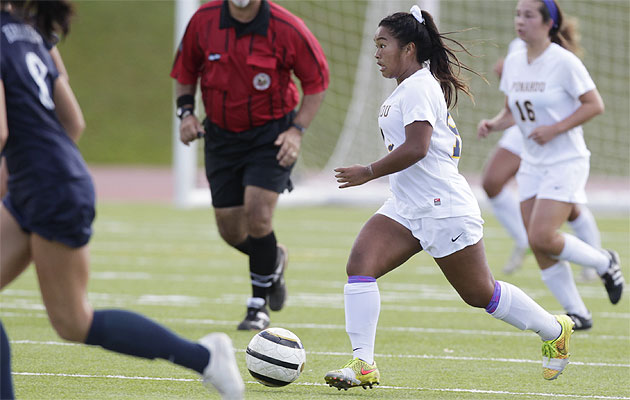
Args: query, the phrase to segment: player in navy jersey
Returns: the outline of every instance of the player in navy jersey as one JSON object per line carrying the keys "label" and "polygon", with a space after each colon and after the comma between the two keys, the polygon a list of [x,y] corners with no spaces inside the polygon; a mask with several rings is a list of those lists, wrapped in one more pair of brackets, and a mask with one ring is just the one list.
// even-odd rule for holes
{"label": "player in navy jersey", "polygon": [[[230,338],[222,333],[209,334],[197,343],[179,337],[164,327],[136,313],[114,309],[94,311],[87,301],[88,247],[95,210],[95,194],[91,177],[76,144],[85,127],[83,117],[66,75],[60,74],[57,64],[63,65],[57,52],[50,53],[56,33],[68,34],[72,5],[64,0],[22,2],[2,1],[0,59],[0,146],[8,168],[8,192],[3,199],[0,208],[0,286],[4,288],[23,272],[32,261],[35,265],[43,301],[53,328],[63,339],[102,347],[117,352],[150,359],[161,358],[201,373],[205,385],[215,387],[224,398],[239,399],[243,398],[244,386],[237,367]],[[14,398],[11,374],[9,341],[1,322],[1,365],[0,398],[5,399]]]}

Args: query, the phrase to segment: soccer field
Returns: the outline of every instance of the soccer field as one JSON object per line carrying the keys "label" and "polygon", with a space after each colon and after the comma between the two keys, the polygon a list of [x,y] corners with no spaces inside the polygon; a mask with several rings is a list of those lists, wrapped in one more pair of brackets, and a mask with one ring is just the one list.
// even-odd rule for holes
{"label": "soccer field", "polygon": [[[595,320],[593,330],[574,333],[571,344],[571,363],[557,381],[542,380],[540,341],[536,334],[520,331],[463,303],[429,256],[420,253],[392,273],[379,280],[382,307],[376,341],[376,358],[381,374],[381,385],[370,391],[357,388],[340,392],[324,384],[323,376],[328,370],[338,368],[351,358],[350,345],[344,328],[343,287],[346,280],[345,263],[355,236],[374,208],[281,208],[276,211],[275,230],[279,240],[288,246],[290,261],[287,276],[289,299],[285,310],[271,314],[272,326],[288,328],[300,337],[308,354],[305,370],[295,383],[283,388],[268,388],[256,383],[246,370],[244,349],[254,333],[236,331],[236,326],[244,316],[245,302],[250,293],[246,257],[221,242],[210,209],[177,210],[165,205],[131,205],[99,204],[91,250],[90,299],[95,308],[128,308],[153,318],[193,341],[212,331],[225,331],[233,339],[241,372],[246,382],[246,399],[338,399],[363,398],[388,399],[630,399],[630,298],[627,290],[618,306],[611,306],[601,282],[578,283],[578,287]],[[11,340],[16,396],[21,399],[182,399],[219,398],[203,389],[196,374],[162,360],[148,361],[61,341],[52,329],[43,308],[33,267],[1,293],[0,315]],[[533,256],[529,255],[523,268],[509,278],[500,271],[513,246],[489,212],[485,212],[485,245],[495,278],[516,284],[554,314],[563,312],[541,280]],[[620,252],[625,278],[630,277],[630,229],[627,215],[597,215],[604,245]]]}

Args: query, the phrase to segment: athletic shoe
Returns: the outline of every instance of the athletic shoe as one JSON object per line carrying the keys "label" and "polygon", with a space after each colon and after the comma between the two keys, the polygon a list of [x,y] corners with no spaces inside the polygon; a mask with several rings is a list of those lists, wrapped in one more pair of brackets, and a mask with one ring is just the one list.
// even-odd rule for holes
{"label": "athletic shoe", "polygon": [[268,300],[269,308],[273,311],[280,311],[283,307],[286,301],[287,291],[284,277],[284,273],[288,266],[288,251],[285,245],[279,244],[277,246],[277,266],[274,272],[275,278],[271,286],[268,291]]}
{"label": "athletic shoe", "polygon": [[624,286],[624,278],[620,266],[620,260],[617,252],[610,250],[606,250],[610,256],[610,263],[608,268],[605,273],[600,276],[600,277],[603,282],[608,293],[609,298],[612,304],[617,304],[621,298]]}
{"label": "athletic shoe", "polygon": [[543,341],[542,349],[543,369],[543,377],[547,380],[554,380],[560,375],[568,363],[570,354],[569,351],[569,343],[573,328],[574,323],[570,317],[566,315],[556,315],[555,317],[560,324],[562,329],[559,337],[553,340]]}
{"label": "athletic shoe", "polygon": [[329,386],[346,390],[352,387],[362,386],[365,389],[379,383],[380,374],[375,362],[371,365],[358,358],[354,358],[342,367],[341,369],[330,371],[326,374],[324,379]]}
{"label": "athletic shoe", "polygon": [[263,330],[269,327],[270,321],[269,314],[264,303],[264,299],[256,298],[250,298],[248,301],[247,313],[243,321],[237,327],[238,330],[254,330],[258,331]]}
{"label": "athletic shoe", "polygon": [[582,330],[588,330],[592,328],[593,324],[592,316],[590,312],[589,312],[587,316],[583,317],[579,315],[575,314],[568,313],[567,315],[569,316],[574,323],[574,329],[575,331]]}
{"label": "athletic shoe", "polygon": [[506,274],[511,274],[517,270],[520,269],[524,261],[525,255],[527,254],[528,248],[523,248],[515,246],[510,257],[510,258],[503,268],[503,272]]}
{"label": "athletic shoe", "polygon": [[596,280],[599,277],[596,270],[592,268],[586,267],[581,267],[581,272],[578,279],[579,282],[586,283]]}
{"label": "athletic shoe", "polygon": [[204,370],[202,376],[202,380],[205,387],[212,391],[213,386],[218,391],[224,400],[240,400],[244,398],[244,393],[245,387],[237,366],[232,343],[229,337],[223,333],[212,333],[202,338],[199,343],[209,351],[210,355],[210,360],[208,365]]}

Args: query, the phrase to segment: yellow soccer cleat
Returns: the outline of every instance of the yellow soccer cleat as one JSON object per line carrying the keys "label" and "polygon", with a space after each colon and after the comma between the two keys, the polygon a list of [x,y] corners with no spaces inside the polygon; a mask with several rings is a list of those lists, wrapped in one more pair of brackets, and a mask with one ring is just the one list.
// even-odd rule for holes
{"label": "yellow soccer cleat", "polygon": [[543,377],[547,380],[552,380],[557,378],[562,372],[568,363],[570,354],[569,351],[569,344],[571,335],[573,331],[574,323],[568,315],[557,315],[555,316],[562,328],[561,334],[556,339],[543,342],[542,348],[543,370]]}
{"label": "yellow soccer cleat", "polygon": [[378,385],[379,383],[380,374],[375,362],[371,365],[358,358],[354,358],[342,367],[341,369],[330,371],[325,375],[325,381],[329,386],[338,388],[340,390],[342,389],[347,390],[348,388],[360,386],[365,389],[368,387],[372,388],[374,384]]}

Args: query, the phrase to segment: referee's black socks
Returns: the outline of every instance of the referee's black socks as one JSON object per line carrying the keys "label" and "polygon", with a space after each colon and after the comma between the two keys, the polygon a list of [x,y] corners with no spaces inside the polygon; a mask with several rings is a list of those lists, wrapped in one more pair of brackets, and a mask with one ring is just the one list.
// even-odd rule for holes
{"label": "referee's black socks", "polygon": [[249,242],[249,255],[250,275],[252,286],[253,297],[258,297],[266,300],[268,291],[273,282],[277,259],[277,241],[273,231],[267,235],[260,238],[249,237],[245,240]]}

